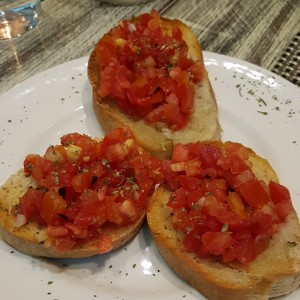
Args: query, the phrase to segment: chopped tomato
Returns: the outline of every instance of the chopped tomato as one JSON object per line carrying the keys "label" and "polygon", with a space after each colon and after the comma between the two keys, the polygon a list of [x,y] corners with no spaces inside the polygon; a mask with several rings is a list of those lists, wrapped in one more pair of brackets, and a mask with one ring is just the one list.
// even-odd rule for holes
{"label": "chopped tomato", "polygon": [[177,40],[180,41],[182,40],[182,33],[180,29],[176,26],[172,28],[172,37]]}
{"label": "chopped tomato", "polygon": [[194,177],[183,175],[179,175],[178,174],[177,179],[181,187],[182,186],[185,190],[192,191],[193,191],[198,187],[199,183],[199,179],[198,179]]}
{"label": "chopped tomato", "polygon": [[110,160],[113,161],[121,161],[125,158],[126,154],[126,150],[125,149],[120,143],[118,143],[111,145],[107,150],[107,154]]}
{"label": "chopped tomato", "polygon": [[196,143],[192,145],[191,146],[191,151],[199,158],[201,162],[203,167],[207,168],[215,165],[219,158],[221,154],[220,148],[216,146],[210,144],[200,143]]}
{"label": "chopped tomato", "polygon": [[256,258],[258,254],[256,249],[256,243],[254,239],[252,238],[247,239],[239,240],[235,248],[235,252],[236,258],[238,261],[244,265],[246,265],[248,264]]}
{"label": "chopped tomato", "polygon": [[203,66],[199,61],[195,61],[188,57],[188,46],[184,40],[182,30],[177,26],[173,26],[171,33],[164,31],[159,13],[155,10],[149,14],[144,14],[139,18],[133,21],[123,21],[103,36],[96,47],[96,54],[100,59],[99,71],[101,75],[99,81],[97,92],[100,97],[108,96],[116,102],[120,109],[136,118],[142,118],[148,123],[162,122],[173,131],[179,130],[187,125],[188,116],[194,111],[194,104],[195,84],[201,80],[203,75]]}
{"label": "chopped tomato", "polygon": [[115,199],[112,197],[106,197],[105,200],[105,209],[106,216],[108,220],[109,221],[116,224],[121,224],[124,218],[124,216],[120,209],[121,205],[121,204],[114,201]]}
{"label": "chopped tomato", "polygon": [[286,188],[271,181],[268,186],[262,181],[256,178],[251,168],[248,149],[237,143],[228,142],[224,143],[198,143],[183,145],[178,144],[174,146],[172,160],[162,162],[163,172],[169,189],[173,190],[167,204],[172,210],[172,222],[175,228],[184,234],[183,245],[188,252],[194,252],[199,258],[216,257],[225,263],[235,261],[244,265],[248,264],[267,248],[272,237],[277,232],[279,224],[285,221],[292,208],[289,192]]}
{"label": "chopped tomato", "polygon": [[244,160],[243,160],[239,157],[235,155],[231,158],[231,170],[232,174],[239,174],[248,169],[248,166]]}
{"label": "chopped tomato", "polygon": [[67,251],[75,247],[80,247],[84,242],[96,241],[100,254],[109,251],[112,245],[108,237],[102,237],[102,229],[105,224],[110,223],[124,226],[132,222],[145,212],[148,196],[153,190],[155,184],[163,182],[163,173],[160,160],[153,158],[139,147],[131,131],[127,128],[117,128],[107,135],[99,142],[83,134],[71,133],[61,137],[61,144],[48,147],[44,155],[28,155],[24,161],[24,172],[32,176],[36,183],[37,187],[28,189],[20,200],[16,213],[24,215],[28,222],[33,222],[45,227],[48,235],[51,239],[53,249],[60,252]]}
{"label": "chopped tomato", "polygon": [[276,212],[281,222],[283,222],[287,219],[286,218],[292,209],[292,205],[290,201],[285,200],[281,200],[283,201],[278,202],[275,207]]}
{"label": "chopped tomato", "polygon": [[279,203],[281,201],[288,201],[291,199],[289,191],[285,186],[279,184],[274,182],[275,181],[270,181],[268,187],[269,185],[270,196],[272,200],[275,204]]}
{"label": "chopped tomato", "polygon": [[56,146],[52,146],[48,147],[44,156],[44,159],[51,162],[58,163],[62,162],[65,158],[65,149],[62,145],[58,145]]}
{"label": "chopped tomato", "polygon": [[270,196],[266,188],[265,184],[257,179],[253,179],[246,182],[240,186],[239,190],[240,192],[243,196],[246,202],[250,205],[255,208],[260,208],[262,207],[270,201]]}
{"label": "chopped tomato", "polygon": [[195,159],[189,161],[185,163],[185,171],[186,175],[191,177],[192,176],[196,176],[196,175],[201,173],[201,161],[199,159],[195,158]]}
{"label": "chopped tomato", "polygon": [[236,213],[239,216],[243,218],[247,217],[246,216],[245,207],[243,203],[241,198],[238,193],[234,192],[229,192],[229,193],[226,199],[228,204],[232,211]]}
{"label": "chopped tomato", "polygon": [[42,179],[44,175],[43,170],[43,164],[44,162],[42,158],[38,155],[32,154],[28,154],[24,161],[24,170],[25,174],[30,174],[37,182],[41,179]]}
{"label": "chopped tomato", "polygon": [[229,232],[207,232],[202,235],[202,240],[204,248],[205,251],[216,256],[225,254],[226,249],[232,246],[236,243],[236,241],[231,235]]}
{"label": "chopped tomato", "polygon": [[59,217],[59,214],[63,214],[64,213],[67,206],[67,205],[66,201],[56,192],[51,190],[47,192],[46,192],[41,202],[40,213],[43,218],[48,224],[53,224],[53,226]]}
{"label": "chopped tomato", "polygon": [[174,147],[172,156],[172,160],[176,162],[187,161],[189,160],[189,149],[188,147],[181,144],[176,144]]}
{"label": "chopped tomato", "polygon": [[92,180],[91,174],[89,173],[81,173],[74,176],[71,182],[72,186],[73,187],[75,192],[80,193],[81,193],[86,189],[90,187]]}
{"label": "chopped tomato", "polygon": [[31,188],[29,188],[25,193],[20,200],[18,207],[18,212],[26,217],[27,221],[33,221],[36,217],[40,223],[40,221],[39,214],[42,200],[44,196],[44,191]]}
{"label": "chopped tomato", "polygon": [[186,198],[187,192],[182,188],[177,190],[176,191],[176,192],[171,195],[169,200],[168,205],[172,208],[178,210],[176,209],[180,209],[185,208],[186,202]]}

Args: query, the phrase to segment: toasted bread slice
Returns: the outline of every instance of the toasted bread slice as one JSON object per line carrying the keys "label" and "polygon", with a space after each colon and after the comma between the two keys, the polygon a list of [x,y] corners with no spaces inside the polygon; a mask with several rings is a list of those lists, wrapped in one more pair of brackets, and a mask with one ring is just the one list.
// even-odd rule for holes
{"label": "toasted bread slice", "polygon": [[[0,189],[0,235],[2,240],[16,249],[26,254],[38,257],[61,258],[80,258],[92,256],[99,254],[99,251],[96,242],[92,243],[88,243],[75,248],[69,251],[61,253],[53,250],[50,245],[50,240],[44,227],[40,227],[32,223],[28,223],[20,227],[15,227],[16,217],[13,210],[18,203],[20,198],[29,187],[35,187],[36,183],[31,177],[26,177],[22,169],[15,174],[11,175],[4,185]],[[135,221],[127,226],[116,225],[109,223],[103,226],[103,234],[106,236],[110,236],[112,241],[112,250],[118,248],[134,237],[136,235],[143,223],[145,218],[145,212]]]}
{"label": "toasted bread slice", "polygon": [[[142,120],[136,120],[120,110],[112,99],[107,98],[100,98],[97,93],[100,73],[99,60],[94,49],[91,54],[88,63],[88,77],[93,89],[93,107],[98,120],[106,133],[117,127],[129,126],[140,145],[154,156],[160,158],[170,158],[174,144],[191,142],[196,141],[206,141],[219,140],[221,136],[221,129],[218,120],[218,114],[215,96],[210,83],[206,69],[204,67],[203,78],[197,85],[196,89],[194,105],[194,112],[190,115],[188,125],[183,129],[176,131],[172,131],[166,127],[160,124],[154,125],[146,123]],[[189,27],[180,21],[161,18],[163,30],[169,33],[172,31],[173,26],[178,26],[181,30],[183,34],[183,38],[189,47],[188,56],[194,60],[203,64],[203,57],[200,45],[196,37]],[[135,22],[138,18],[132,18],[131,22]]]}
{"label": "toasted bread slice", "polygon": [[[300,283],[300,227],[298,218],[294,208],[290,213],[285,223],[281,224],[279,230],[270,242],[269,247],[264,251],[252,262],[248,265],[242,265],[238,263],[234,263],[226,264],[214,259],[199,259],[194,253],[188,253],[182,243],[183,238],[182,233],[175,230],[172,224],[171,217],[171,210],[166,204],[169,198],[170,193],[165,187],[159,187],[150,200],[147,213],[147,220],[152,236],[159,251],[167,263],[174,271],[202,294],[209,299],[250,299],[266,299],[286,294],[299,287]],[[277,175],[268,162],[250,150],[250,160],[253,164],[253,170],[256,176],[267,183],[271,180],[278,181]]]}

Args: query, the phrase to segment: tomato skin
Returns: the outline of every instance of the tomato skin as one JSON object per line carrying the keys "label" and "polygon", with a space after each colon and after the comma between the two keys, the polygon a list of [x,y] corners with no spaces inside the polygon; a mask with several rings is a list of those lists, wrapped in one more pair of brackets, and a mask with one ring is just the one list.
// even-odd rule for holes
{"label": "tomato skin", "polygon": [[172,157],[172,161],[177,162],[179,162],[184,161],[184,162],[189,160],[189,149],[185,145],[179,144],[175,144],[173,150]]}
{"label": "tomato skin", "polygon": [[257,254],[256,249],[255,242],[254,240],[250,238],[251,239],[240,240],[237,244],[235,248],[235,252],[236,258],[241,264],[246,265],[248,264],[256,258]]}
{"label": "tomato skin", "polygon": [[120,209],[121,204],[114,201],[116,200],[112,197],[106,197],[104,201],[105,201],[105,212],[107,220],[111,222],[111,223],[120,224],[121,224],[124,219],[124,215],[122,213]]}
{"label": "tomato skin", "polygon": [[207,232],[202,235],[202,241],[204,246],[204,250],[207,252],[216,256],[224,254],[226,249],[232,246],[236,243],[236,240],[227,232]]}
{"label": "tomato skin", "polygon": [[181,84],[177,86],[176,86],[174,90],[175,95],[176,95],[179,100],[181,104],[180,107],[180,111],[185,114],[189,114],[193,112],[194,102],[194,94],[195,92],[193,87],[191,86],[186,86]]}
{"label": "tomato skin", "polygon": [[89,188],[92,182],[92,178],[90,173],[81,173],[77,175],[76,175],[73,177],[71,182],[72,186],[73,187],[75,192],[80,193]]}
{"label": "tomato skin", "polygon": [[200,175],[202,170],[201,165],[201,161],[198,159],[194,159],[185,163],[185,171],[186,175],[190,177],[199,175],[199,173]]}
{"label": "tomato skin", "polygon": [[95,218],[90,214],[83,211],[85,210],[80,210],[76,216],[73,223],[82,228],[86,228],[94,224]]}
{"label": "tomato skin", "polygon": [[42,179],[44,175],[43,168],[43,164],[44,164],[43,160],[40,156],[33,154],[28,154],[24,161],[24,170],[25,174],[29,174],[38,182]]}
{"label": "tomato skin", "polygon": [[291,199],[289,191],[287,188],[279,184],[274,182],[275,181],[270,181],[268,186],[269,188],[271,200],[276,204],[282,201],[288,201]]}
{"label": "tomato skin", "polygon": [[263,234],[267,232],[270,227],[271,229],[273,222],[273,218],[271,215],[267,214],[266,214],[260,210],[255,210],[252,217],[255,222],[256,225],[254,229],[252,230],[258,234]]}
{"label": "tomato skin", "polygon": [[168,206],[174,209],[178,209],[177,210],[185,207],[186,199],[187,198],[185,198],[187,194],[185,190],[182,187],[181,189],[177,189],[176,192],[171,195],[168,204]]}
{"label": "tomato skin", "polygon": [[227,199],[226,199],[228,204],[232,211],[236,213],[239,216],[243,218],[247,217],[246,216],[245,207],[239,195],[235,192],[229,192]]}
{"label": "tomato skin", "polygon": [[76,215],[73,223],[83,229],[90,226],[93,227],[99,227],[107,221],[105,203],[104,201],[100,200],[97,192],[92,190],[86,190],[80,197],[80,209]]}
{"label": "tomato skin", "polygon": [[195,143],[197,144],[195,144],[191,146],[191,150],[200,160],[203,167],[208,168],[214,166],[218,160],[221,154],[221,152],[219,148],[213,145],[209,144]]}
{"label": "tomato skin", "polygon": [[239,157],[235,155],[231,158],[231,173],[234,174],[239,174],[248,169],[248,165]]}
{"label": "tomato skin", "polygon": [[105,66],[109,66],[111,64],[110,63],[114,62],[114,58],[116,57],[116,47],[113,39],[107,34],[106,33],[96,46],[95,50],[97,54],[97,55],[101,56],[101,60],[103,65]]}
{"label": "tomato skin", "polygon": [[189,234],[191,235],[185,235],[183,242],[182,242],[187,252],[197,252],[199,247],[199,237],[195,236],[197,235]]}
{"label": "tomato skin", "polygon": [[196,178],[189,176],[183,175],[179,175],[178,174],[177,179],[181,187],[188,191],[194,191],[196,189],[199,184],[199,180]]}
{"label": "tomato skin", "polygon": [[260,208],[262,207],[270,201],[270,197],[265,187],[265,184],[257,179],[253,179],[249,181],[248,181],[240,186],[239,191],[243,196],[248,203],[250,205],[255,208]]}
{"label": "tomato skin", "polygon": [[182,33],[180,29],[176,26],[172,28],[172,37],[177,40],[180,41],[182,40]]}
{"label": "tomato skin", "polygon": [[292,209],[292,205],[291,201],[283,200],[282,200],[276,204],[275,209],[280,221],[283,222],[285,222],[287,216],[288,216]]}
{"label": "tomato skin", "polygon": [[200,81],[203,78],[204,66],[198,62],[197,63],[190,66],[188,70],[191,75],[191,77],[194,83],[196,83]]}
{"label": "tomato skin", "polygon": [[18,207],[18,212],[21,214],[25,215],[25,216],[28,222],[36,218],[38,219],[38,222],[42,222],[39,216],[40,206],[41,208],[41,203],[45,193],[41,190],[37,190],[32,188],[29,188],[25,193],[20,200]]}
{"label": "tomato skin", "polygon": [[63,214],[64,213],[67,206],[67,205],[66,201],[56,192],[51,190],[46,192],[41,202],[40,207],[41,212],[40,213],[43,219],[49,224],[54,225],[58,218],[59,218],[59,214]]}

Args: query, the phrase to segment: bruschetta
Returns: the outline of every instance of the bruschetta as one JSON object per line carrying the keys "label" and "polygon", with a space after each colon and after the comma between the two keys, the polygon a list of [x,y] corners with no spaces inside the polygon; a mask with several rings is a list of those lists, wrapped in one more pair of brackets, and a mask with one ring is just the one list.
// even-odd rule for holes
{"label": "bruschetta", "polygon": [[159,187],[150,199],[147,212],[147,221],[155,244],[168,265],[181,277],[208,299],[242,299],[267,299],[289,293],[300,286],[300,229],[298,217],[293,207],[288,189],[278,183],[278,177],[269,163],[252,150],[237,143],[229,142],[199,143],[175,146],[173,156],[167,165],[169,169],[167,185]]}
{"label": "bruschetta", "polygon": [[131,132],[126,128],[116,129],[99,141],[83,134],[73,133],[61,137],[61,144],[48,147],[44,155],[30,154],[25,157],[23,169],[12,175],[0,189],[0,234],[2,240],[18,250],[29,255],[40,257],[73,258],[86,257],[108,252],[121,246],[134,237],[144,222],[148,195],[151,191],[154,182],[150,175],[144,172],[141,160],[151,161],[150,155],[141,149],[136,142]]}
{"label": "bruschetta", "polygon": [[219,140],[221,136],[216,100],[204,64],[201,47],[196,37],[189,27],[180,21],[163,18],[154,10],[150,13],[141,15],[128,20],[123,20],[100,39],[89,57],[88,66],[88,77],[93,90],[93,105],[96,116],[105,132],[110,132],[113,128],[129,126],[140,145],[154,156],[160,158],[170,158],[174,144],[196,141],[208,141]]}

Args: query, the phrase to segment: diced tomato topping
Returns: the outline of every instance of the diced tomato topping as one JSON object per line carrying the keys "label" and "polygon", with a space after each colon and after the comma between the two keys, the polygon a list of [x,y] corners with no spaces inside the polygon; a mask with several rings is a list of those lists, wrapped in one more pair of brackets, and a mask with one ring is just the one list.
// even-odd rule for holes
{"label": "diced tomato topping", "polygon": [[187,176],[196,176],[196,175],[201,173],[202,169],[201,168],[201,162],[198,158],[191,160],[185,163],[185,172]]}
{"label": "diced tomato topping", "polygon": [[203,65],[198,61],[191,60],[188,55],[188,46],[184,40],[182,31],[178,26],[174,26],[169,34],[163,29],[162,21],[158,12],[154,10],[149,14],[144,14],[133,21],[123,21],[103,36],[96,46],[96,54],[99,58],[100,63],[99,70],[100,74],[97,92],[100,97],[108,96],[115,100],[120,109],[137,118],[142,118],[148,123],[163,122],[173,131],[179,130],[187,125],[188,117],[194,110],[195,85],[203,78]]}
{"label": "diced tomato topping", "polygon": [[172,37],[177,40],[180,41],[182,40],[182,33],[180,29],[176,26],[172,28]]}
{"label": "diced tomato topping", "polygon": [[236,243],[236,241],[231,235],[229,232],[207,232],[202,235],[202,242],[204,247],[204,251],[208,252],[213,255],[217,256],[222,255],[225,253],[226,249],[232,246]]}
{"label": "diced tomato topping", "polygon": [[243,203],[241,198],[238,193],[234,192],[229,192],[229,193],[226,199],[229,206],[231,210],[241,217],[244,218],[246,217],[245,207]]}
{"label": "diced tomato topping", "polygon": [[253,179],[246,182],[240,186],[239,190],[240,192],[243,196],[246,202],[252,207],[256,208],[260,208],[262,207],[270,201],[270,196],[264,182],[261,181],[257,179]]}
{"label": "diced tomato topping", "polygon": [[105,209],[106,216],[108,221],[113,222],[111,223],[121,224],[124,218],[124,216],[120,209],[121,203],[118,203],[113,200],[115,200],[114,197],[106,197],[105,200],[106,201],[105,206],[106,211]]}
{"label": "diced tomato topping", "polygon": [[275,181],[270,181],[268,186],[269,188],[270,196],[272,201],[276,204],[280,202],[281,201],[288,201],[291,199],[289,191],[285,186],[279,184],[274,182]]}
{"label": "diced tomato topping", "polygon": [[149,153],[141,150],[129,128],[117,128],[107,135],[99,142],[83,134],[71,133],[61,137],[61,144],[48,147],[44,155],[28,155],[24,161],[24,172],[32,177],[36,182],[37,188],[29,188],[21,198],[16,213],[24,215],[27,222],[33,222],[46,227],[46,231],[51,241],[53,249],[60,252],[65,252],[92,240],[96,241],[99,253],[103,253],[111,250],[112,242],[109,237],[102,236],[102,227],[110,223],[122,226],[129,224],[134,221],[145,211],[149,195],[153,190],[155,184],[163,182],[163,172],[160,161],[151,157]]}
{"label": "diced tomato topping", "polygon": [[42,158],[38,155],[32,154],[28,154],[24,161],[24,170],[25,174],[31,174],[32,177],[37,181],[38,181],[43,178],[44,174],[43,173],[44,166],[43,165],[44,162]]}
{"label": "diced tomato topping", "polygon": [[107,153],[108,156],[111,161],[121,161],[125,158],[126,154],[126,150],[125,149],[120,143],[117,143],[112,145],[108,148]]}
{"label": "diced tomato topping", "polygon": [[40,213],[42,217],[47,223],[47,224],[51,225],[56,223],[60,217],[61,216],[59,215],[64,213],[67,206],[67,205],[66,201],[55,191],[51,190],[46,192],[41,202]]}
{"label": "diced tomato topping", "polygon": [[22,197],[19,204],[18,211],[20,214],[25,215],[27,221],[31,221],[35,219],[37,219],[37,220],[39,224],[42,220],[39,214],[41,206],[42,198],[43,200],[44,193],[42,190],[38,190],[31,188],[29,188]]}
{"label": "diced tomato topping", "polygon": [[221,151],[219,147],[210,144],[200,143],[196,143],[192,145],[191,146],[191,150],[196,156],[200,158],[203,167],[208,168],[214,166],[218,160],[221,154]]}
{"label": "diced tomato topping", "polygon": [[169,189],[173,190],[167,204],[172,210],[172,222],[175,228],[184,233],[183,244],[188,252],[194,252],[199,258],[216,257],[225,263],[236,261],[244,265],[251,263],[258,255],[268,247],[270,239],[278,230],[278,226],[285,221],[292,208],[289,192],[287,188],[271,181],[268,186],[262,181],[257,179],[252,171],[249,156],[251,152],[240,144],[231,142],[221,143],[215,142],[213,143],[193,143],[185,145],[178,144],[174,146],[172,160],[163,161],[163,170]]}
{"label": "diced tomato topping", "polygon": [[[15,213],[24,215],[26,220],[46,227],[53,249],[60,252],[67,251],[87,241],[95,241],[100,254],[111,250],[112,242],[109,237],[103,236],[103,226],[110,223],[121,227],[137,219],[146,209],[149,195],[153,192],[155,184],[165,184],[172,193],[167,204],[172,210],[172,221],[175,229],[184,232],[183,243],[187,251],[193,252],[201,258],[216,257],[226,263],[236,261],[245,265],[250,263],[263,251],[267,248],[272,237],[278,230],[280,224],[285,222],[293,207],[288,189],[280,184],[270,181],[268,186],[256,177],[251,168],[250,150],[237,143],[230,142],[192,143],[186,145],[176,144],[170,160],[160,160],[153,158],[139,147],[133,135],[128,128],[117,128],[98,142],[85,135],[74,133],[63,136],[60,145],[48,147],[44,156],[28,155],[24,161],[24,172],[34,178],[38,188],[29,188],[21,198]],[[151,17],[146,25],[157,26]],[[170,96],[170,103],[177,100]]]}
{"label": "diced tomato topping", "polygon": [[189,159],[189,149],[188,147],[181,144],[176,144],[173,149],[172,160],[176,162],[184,161],[188,161]]}
{"label": "diced tomato topping", "polygon": [[286,218],[292,209],[292,205],[291,201],[282,200],[276,204],[275,209],[280,221],[283,222],[287,219]]}
{"label": "diced tomato topping", "polygon": [[253,238],[249,238],[247,239],[239,240],[235,248],[235,252],[236,258],[239,262],[245,265],[249,264],[252,261],[256,258],[258,254],[256,250],[256,243],[254,239]]}
{"label": "diced tomato topping", "polygon": [[90,187],[92,181],[92,177],[90,173],[81,173],[74,176],[71,182],[73,188],[75,192],[80,193],[81,193],[86,189]]}

